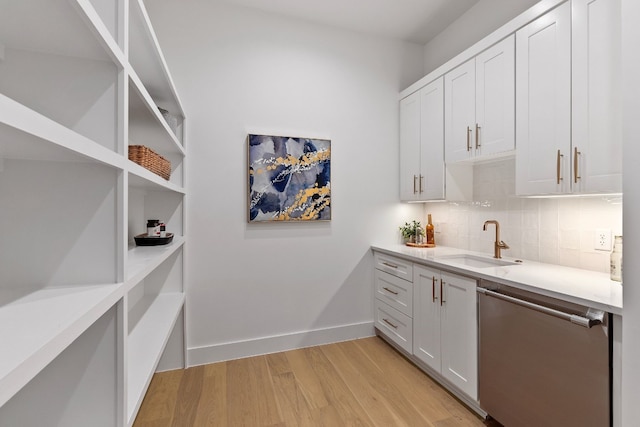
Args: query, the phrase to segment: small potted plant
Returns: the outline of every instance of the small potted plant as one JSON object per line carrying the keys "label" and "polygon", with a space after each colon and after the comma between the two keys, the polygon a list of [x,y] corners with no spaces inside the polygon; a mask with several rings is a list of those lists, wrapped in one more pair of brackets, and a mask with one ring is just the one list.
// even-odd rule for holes
{"label": "small potted plant", "polygon": [[404,226],[400,226],[399,229],[401,232],[403,239],[407,242],[416,243],[416,236],[424,236],[425,232],[424,228],[420,225],[422,224],[418,221],[414,220],[410,223],[406,221]]}

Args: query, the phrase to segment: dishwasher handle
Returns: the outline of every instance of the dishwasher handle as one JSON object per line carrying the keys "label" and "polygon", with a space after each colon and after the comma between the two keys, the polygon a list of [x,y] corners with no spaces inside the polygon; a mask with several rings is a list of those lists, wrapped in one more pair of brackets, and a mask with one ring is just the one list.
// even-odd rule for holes
{"label": "dishwasher handle", "polygon": [[486,295],[509,302],[546,314],[562,319],[586,328],[590,328],[603,323],[605,313],[600,310],[596,310],[589,308],[586,314],[588,317],[568,313],[548,307],[537,304],[484,288],[478,287],[476,292]]}

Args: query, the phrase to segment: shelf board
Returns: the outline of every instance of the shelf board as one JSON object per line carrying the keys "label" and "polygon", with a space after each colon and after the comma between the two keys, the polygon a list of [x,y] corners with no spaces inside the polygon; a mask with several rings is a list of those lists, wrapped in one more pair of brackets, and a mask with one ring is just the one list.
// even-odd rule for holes
{"label": "shelf board", "polygon": [[151,96],[134,70],[130,69],[129,72],[130,83],[129,98],[129,130],[131,143],[145,145],[162,155],[172,154],[185,155],[185,150],[162,116],[155,101]]}
{"label": "shelf board", "polygon": [[168,181],[133,162],[129,162],[129,168],[130,176],[129,180],[130,186],[145,189],[169,191],[184,194],[186,193],[185,189]]}
{"label": "shelf board", "polygon": [[138,74],[142,82],[159,106],[178,116],[185,117],[183,109],[165,60],[145,7],[142,0],[130,0],[129,50],[129,61]]}
{"label": "shelf board", "polygon": [[124,169],[127,159],[120,155],[60,124],[8,97],[0,94],[0,157],[5,158],[40,160],[69,161],[96,161],[115,168]]}
{"label": "shelf board", "polygon": [[124,292],[122,284],[109,284],[107,285],[82,285],[62,287],[51,287],[39,289],[28,289],[0,290],[0,340],[3,349],[0,353],[0,407],[4,404],[96,321],[101,316],[122,298]]}
{"label": "shelf board", "polygon": [[144,310],[144,313],[128,337],[128,366],[127,370],[129,375],[127,383],[128,389],[128,397],[127,414],[130,426],[132,424],[142,402],[145,393],[158,364],[185,301],[184,293],[165,293],[154,297],[146,297],[136,304],[133,310]]}
{"label": "shelf board", "polygon": [[127,275],[126,284],[128,290],[134,287],[171,255],[183,246],[185,239],[181,236],[174,236],[173,241],[169,245],[155,246],[133,246],[129,248],[127,262]]}

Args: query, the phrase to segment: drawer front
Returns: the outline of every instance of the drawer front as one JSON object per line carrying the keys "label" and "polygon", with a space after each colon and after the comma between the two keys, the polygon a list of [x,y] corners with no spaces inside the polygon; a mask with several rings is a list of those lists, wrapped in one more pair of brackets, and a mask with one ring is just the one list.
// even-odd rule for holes
{"label": "drawer front", "polygon": [[394,308],[412,318],[413,306],[413,284],[390,274],[379,270],[375,270],[375,292],[376,298],[384,302]]}
{"label": "drawer front", "polygon": [[412,319],[406,315],[402,313],[381,301],[376,299],[374,304],[375,308],[375,327],[382,333],[393,341],[410,354],[412,353]]}
{"label": "drawer front", "polygon": [[383,271],[410,282],[413,282],[413,267],[412,263],[395,257],[375,252],[374,253],[374,261],[376,269]]}

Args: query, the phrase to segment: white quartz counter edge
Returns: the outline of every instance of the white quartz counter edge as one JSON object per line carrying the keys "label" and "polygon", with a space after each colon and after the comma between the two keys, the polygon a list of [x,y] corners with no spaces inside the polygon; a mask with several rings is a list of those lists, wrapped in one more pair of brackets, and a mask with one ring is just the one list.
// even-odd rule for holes
{"label": "white quartz counter edge", "polygon": [[[622,316],[622,284],[611,280],[608,274],[556,265],[524,260],[521,264],[483,268],[476,268],[456,263],[440,257],[458,254],[471,254],[491,258],[491,255],[448,247],[424,248],[415,248],[398,244],[394,245],[372,245],[372,250],[401,258],[413,262],[480,279],[484,279],[566,301],[588,306]],[[515,260],[512,258],[504,257],[505,260]]]}

